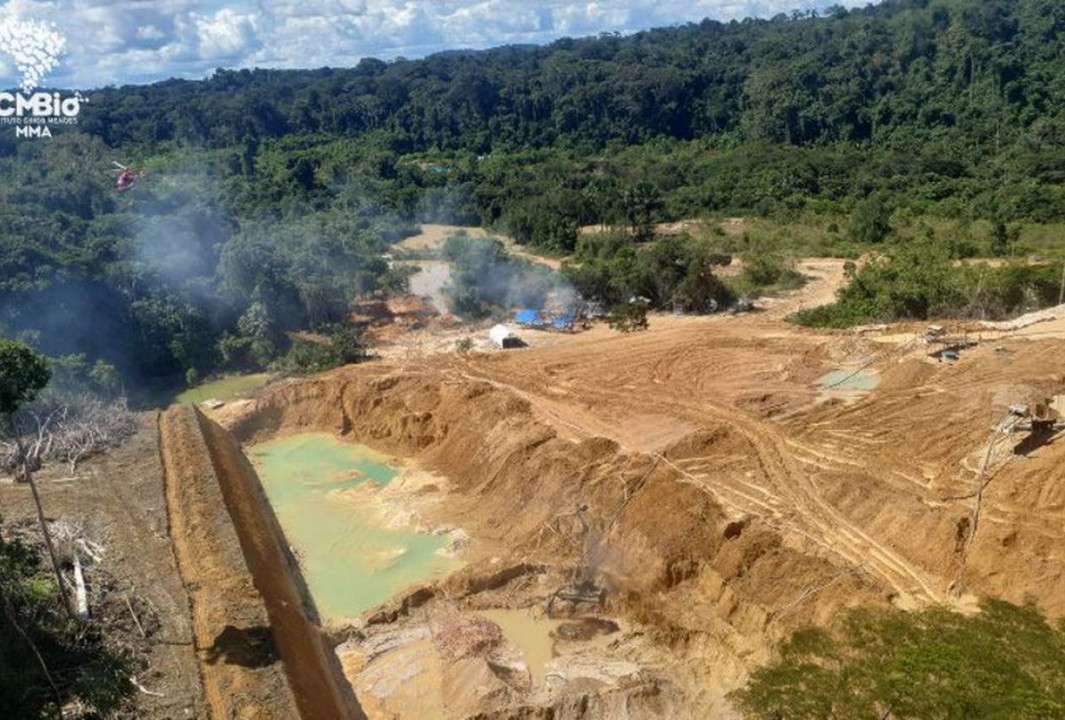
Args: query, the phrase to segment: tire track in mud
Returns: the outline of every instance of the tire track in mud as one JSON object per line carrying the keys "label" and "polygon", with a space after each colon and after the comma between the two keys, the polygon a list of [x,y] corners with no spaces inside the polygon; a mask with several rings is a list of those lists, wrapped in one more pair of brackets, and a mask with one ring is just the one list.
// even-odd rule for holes
{"label": "tire track in mud", "polygon": [[[625,392],[584,385],[581,398],[601,407],[638,404],[641,412],[657,411],[700,424],[712,420],[729,426],[743,437],[755,451],[755,459],[769,487],[755,486],[765,494],[759,498],[706,473],[693,474],[660,455],[686,480],[715,495],[723,505],[762,518],[779,531],[793,534],[835,554],[848,564],[871,571],[901,596],[929,603],[946,603],[948,599],[925,572],[851,522],[823,498],[809,472],[801,467],[802,461],[796,453],[838,461],[818,450],[786,436],[772,426],[747,417],[739,411],[708,402],[697,405],[675,397],[656,399],[644,395],[630,396]],[[550,418],[586,436],[604,434],[580,426],[543,407],[543,399],[535,387],[540,378],[524,377],[519,381],[513,376],[502,377],[486,368],[473,368],[468,361],[461,367],[449,367],[447,371],[468,381],[486,382],[517,394]],[[660,376],[659,364],[655,374]]]}

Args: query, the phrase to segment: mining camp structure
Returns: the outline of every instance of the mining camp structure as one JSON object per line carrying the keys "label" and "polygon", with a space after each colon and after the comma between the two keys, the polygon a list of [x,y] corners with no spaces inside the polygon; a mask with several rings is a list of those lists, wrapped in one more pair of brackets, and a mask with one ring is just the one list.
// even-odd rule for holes
{"label": "mining camp structure", "polygon": [[515,349],[523,346],[521,339],[517,336],[505,325],[500,324],[493,327],[489,332],[489,336],[493,344],[500,349]]}

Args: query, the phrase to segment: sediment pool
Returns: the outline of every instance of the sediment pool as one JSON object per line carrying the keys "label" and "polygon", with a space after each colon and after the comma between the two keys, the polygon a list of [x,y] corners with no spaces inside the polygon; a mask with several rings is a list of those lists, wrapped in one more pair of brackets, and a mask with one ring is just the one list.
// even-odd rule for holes
{"label": "sediment pool", "polygon": [[843,368],[829,373],[822,377],[818,382],[820,389],[819,398],[824,399],[838,399],[846,401],[856,400],[866,395],[874,390],[880,385],[881,377],[876,371],[867,369],[854,370]]}
{"label": "sediment pool", "polygon": [[341,441],[328,434],[301,434],[253,446],[247,450],[289,543],[299,557],[303,575],[323,621],[352,618],[387,601],[408,586],[457,569],[462,563],[446,553],[450,538],[417,531],[409,527],[394,528],[375,503],[375,488],[386,487],[399,472],[383,456],[366,447]]}
{"label": "sediment pool", "polygon": [[856,370],[840,369],[827,374],[820,379],[819,383],[824,390],[855,391],[872,391],[880,385],[880,376],[875,371],[867,370]]}
{"label": "sediment pool", "polygon": [[545,682],[546,666],[554,656],[554,640],[550,633],[563,622],[536,615],[529,609],[494,609],[479,611],[477,614],[489,619],[500,627],[507,641],[519,649],[529,669],[534,685],[539,686]]}

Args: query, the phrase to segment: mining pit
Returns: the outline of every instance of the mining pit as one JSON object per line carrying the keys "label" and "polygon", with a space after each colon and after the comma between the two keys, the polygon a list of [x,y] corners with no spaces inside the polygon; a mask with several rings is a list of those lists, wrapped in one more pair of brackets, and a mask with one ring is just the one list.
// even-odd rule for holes
{"label": "mining pit", "polygon": [[[598,456],[611,465],[619,462],[617,448],[605,440],[577,445],[546,436],[547,429],[522,421],[522,403],[483,385],[438,388],[381,374],[376,368],[360,374],[358,384],[325,380],[282,386],[270,392],[225,429],[191,407],[173,407],[161,420],[161,441],[179,567],[189,589],[198,644],[217,648],[219,636],[231,638],[230,657],[249,655],[256,629],[270,628],[288,682],[271,670],[269,662],[207,660],[201,667],[207,701],[216,717],[362,717],[431,717],[510,716],[515,710],[562,717],[617,717],[622,707],[633,717],[684,717],[689,703],[663,669],[668,652],[611,620],[629,600],[596,569],[608,565],[606,538],[596,538],[582,514],[590,509],[573,495],[573,513],[554,514],[550,508],[578,490],[559,482]],[[435,390],[454,416],[434,422],[408,405],[425,402]],[[542,500],[517,491],[532,473],[543,477]],[[488,501],[483,489],[491,474],[515,472]],[[459,483],[441,472],[457,460],[466,468]],[[495,450],[478,433],[491,424]],[[467,409],[475,422],[455,424]]]}
{"label": "mining pit", "polygon": [[905,609],[940,604],[970,612],[979,595],[1037,604],[1053,618],[1065,615],[1065,577],[1056,557],[1064,505],[1059,442],[1027,447],[1018,435],[987,447],[993,431],[1016,403],[1062,394],[1062,341],[1000,338],[967,352],[959,363],[936,363],[915,341],[921,328],[891,327],[905,342],[874,335],[802,331],[779,323],[783,308],[749,319],[655,317],[649,332],[626,337],[596,330],[546,346],[505,353],[447,353],[348,367],[316,377],[270,385],[255,400],[231,403],[208,415],[189,407],[171,408],[159,421],[172,536],[191,608],[205,694],[213,718],[691,718],[735,716],[726,695],[771,658],[779,641],[801,626],[826,624],[849,606],[891,604]]}

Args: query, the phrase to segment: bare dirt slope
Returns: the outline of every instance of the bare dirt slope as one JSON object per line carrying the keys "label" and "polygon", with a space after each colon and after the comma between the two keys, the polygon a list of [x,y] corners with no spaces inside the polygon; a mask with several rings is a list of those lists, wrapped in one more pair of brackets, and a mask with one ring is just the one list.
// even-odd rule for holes
{"label": "bare dirt slope", "polygon": [[210,717],[251,719],[334,718],[362,718],[357,701],[339,678],[337,660],[308,616],[314,617],[313,608],[306,608],[291,559],[251,467],[227,433],[188,407],[175,406],[160,418],[162,456],[166,476],[173,541],[181,575],[190,589],[193,628]]}
{"label": "bare dirt slope", "polygon": [[263,720],[297,717],[295,705],[275,650],[266,609],[255,588],[225,506],[206,444],[192,408],[176,406],[160,418],[161,450],[167,481],[167,502],[171,524],[171,533],[180,573],[189,590],[193,633],[206,698],[207,718],[236,717]]}
{"label": "bare dirt slope", "polygon": [[[440,358],[435,365],[449,377],[489,382],[526,400],[541,419],[575,438],[604,435],[627,449],[668,455],[668,443],[683,432],[724,427],[744,443],[732,458],[694,456],[675,463],[682,476],[737,513],[757,515],[805,550],[865,570],[901,599],[919,602],[948,602],[959,579],[971,581],[973,589],[1017,599],[1030,594],[1055,613],[1064,613],[1062,574],[1051,561],[1062,538],[1062,482],[1053,480],[1053,467],[1063,458],[1061,445],[1038,448],[1003,467],[986,498],[1002,538],[1017,536],[996,548],[993,526],[976,540],[963,573],[955,564],[954,541],[970,503],[946,498],[970,494],[974,479],[967,457],[980,454],[1009,403],[1027,400],[1019,385],[1048,396],[1062,391],[1064,343],[1008,341],[1004,352],[985,347],[968,354],[958,366],[934,364],[919,358],[923,353],[884,352],[851,335],[820,336],[777,327],[770,318],[750,321],[673,323],[639,336],[577,339],[566,345],[505,355]],[[885,386],[854,405],[815,405],[814,380],[843,361],[864,361],[885,375]]]}
{"label": "bare dirt slope", "polygon": [[[813,261],[803,266],[815,280],[802,292],[749,316],[701,318],[654,316],[649,331],[624,336],[601,328],[516,352],[431,355],[343,369],[316,379],[281,386],[227,415],[227,424],[242,441],[311,429],[326,430],[410,458],[451,480],[442,516],[468,530],[485,552],[443,587],[412,595],[375,621],[394,624],[440,597],[469,604],[498,587],[512,588],[495,600],[519,607],[544,602],[547,590],[575,577],[591,577],[609,590],[608,612],[640,629],[615,650],[645,669],[640,692],[682,690],[688,710],[706,716],[729,712],[724,695],[771,655],[774,643],[800,624],[826,622],[849,605],[890,602],[905,609],[937,603],[970,610],[977,594],[1037,603],[1054,617],[1065,615],[1065,571],[1058,560],[1065,533],[1065,448],[1057,437],[1035,442],[1019,431],[997,444],[985,475],[978,472],[993,431],[1012,405],[1065,391],[1065,342],[1006,335],[965,353],[957,364],[936,363],[917,339],[919,328],[894,328],[904,340],[880,343],[876,333],[818,333],[782,322],[787,312],[828,300],[844,276],[841,261]],[[816,380],[839,367],[868,369],[883,380],[878,389],[843,400],[826,398]],[[543,704],[521,716],[512,704],[484,709],[489,717],[550,717]],[[573,694],[552,697],[551,713],[573,705]]]}

